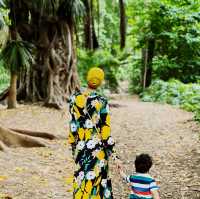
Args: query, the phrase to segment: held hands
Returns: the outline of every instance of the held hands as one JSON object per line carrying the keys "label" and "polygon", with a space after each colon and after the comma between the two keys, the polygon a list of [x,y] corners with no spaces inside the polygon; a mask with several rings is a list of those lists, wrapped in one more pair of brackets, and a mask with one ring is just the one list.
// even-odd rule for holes
{"label": "held hands", "polygon": [[119,159],[118,158],[115,162],[116,164],[116,168],[118,172],[119,172],[122,177],[123,177],[124,172],[123,171],[122,161]]}

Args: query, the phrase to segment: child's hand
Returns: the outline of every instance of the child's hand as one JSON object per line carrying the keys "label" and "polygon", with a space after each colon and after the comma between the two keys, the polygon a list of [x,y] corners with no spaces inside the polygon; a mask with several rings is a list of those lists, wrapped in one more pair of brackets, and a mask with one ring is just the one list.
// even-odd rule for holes
{"label": "child's hand", "polygon": [[116,165],[118,170],[121,170],[122,169],[122,165],[121,160],[117,159],[119,160],[116,160]]}

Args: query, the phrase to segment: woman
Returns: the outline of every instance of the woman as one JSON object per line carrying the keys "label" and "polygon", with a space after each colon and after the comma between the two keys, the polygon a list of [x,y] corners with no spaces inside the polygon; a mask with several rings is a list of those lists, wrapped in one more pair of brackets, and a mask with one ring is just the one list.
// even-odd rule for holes
{"label": "woman", "polygon": [[93,68],[89,70],[87,77],[88,87],[85,91],[80,91],[76,93],[71,97],[70,102],[70,113],[71,117],[70,126],[69,141],[72,147],[73,156],[75,161],[74,184],[74,188],[73,199],[111,199],[113,198],[111,182],[108,175],[108,160],[113,152],[114,141],[110,134],[110,123],[109,106],[107,100],[103,97],[96,93],[96,89],[100,86],[104,79],[104,72],[99,68]]}

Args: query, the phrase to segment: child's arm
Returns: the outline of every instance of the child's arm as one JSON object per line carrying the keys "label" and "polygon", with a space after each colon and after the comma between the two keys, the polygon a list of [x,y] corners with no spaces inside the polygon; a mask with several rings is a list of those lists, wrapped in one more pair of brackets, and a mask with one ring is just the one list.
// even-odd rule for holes
{"label": "child's arm", "polygon": [[156,182],[154,181],[156,180],[153,180],[150,185],[150,190],[153,196],[153,199],[160,199],[159,192],[158,191],[159,187],[158,187]]}
{"label": "child's arm", "polygon": [[121,168],[120,170],[120,174],[122,177],[122,178],[126,180],[127,177],[125,173]]}
{"label": "child's arm", "polygon": [[122,178],[127,181],[127,175],[126,174],[123,170],[120,160],[118,160],[117,165],[118,170]]}
{"label": "child's arm", "polygon": [[158,191],[159,190],[151,190],[152,196],[153,194],[153,199],[160,199],[160,197]]}

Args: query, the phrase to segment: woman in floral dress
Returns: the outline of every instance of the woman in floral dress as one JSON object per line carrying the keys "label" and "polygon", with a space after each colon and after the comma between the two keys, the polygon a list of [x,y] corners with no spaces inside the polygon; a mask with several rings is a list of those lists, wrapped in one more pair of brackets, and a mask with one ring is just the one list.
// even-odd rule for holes
{"label": "woman in floral dress", "polygon": [[110,134],[110,122],[109,107],[108,103],[106,99],[95,92],[95,89],[100,86],[104,78],[104,73],[101,69],[97,68],[92,68],[88,73],[87,79],[88,83],[88,88],[84,91],[77,92],[71,96],[70,101],[70,113],[71,117],[70,126],[69,141],[72,147],[72,151],[75,162],[74,183],[74,188],[73,199],[111,199],[113,198],[111,182],[108,175],[108,160],[113,152],[114,141]]}

